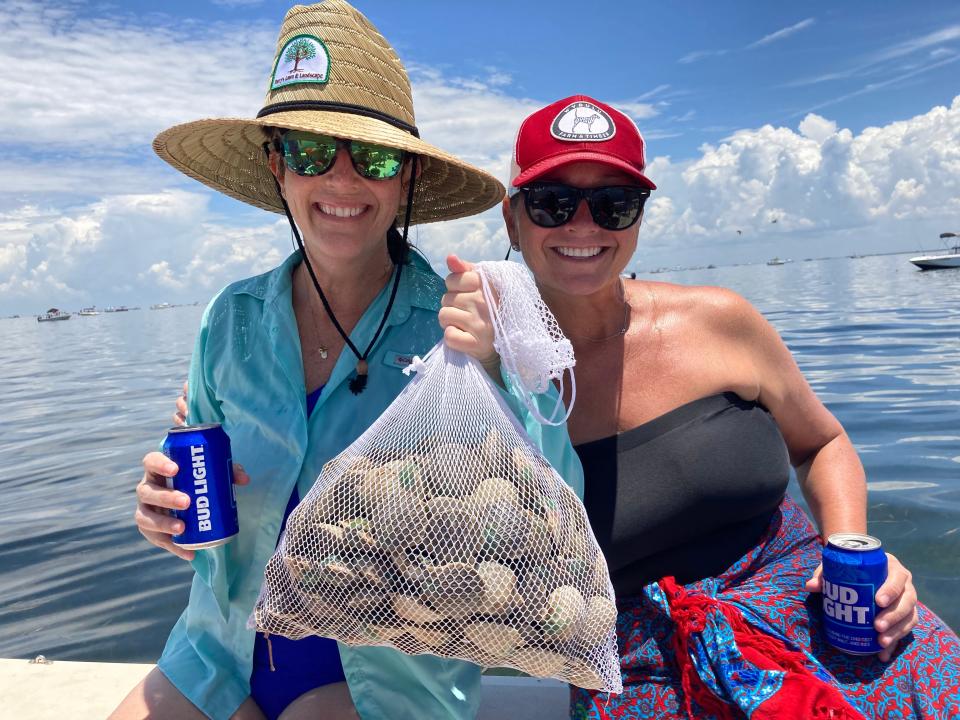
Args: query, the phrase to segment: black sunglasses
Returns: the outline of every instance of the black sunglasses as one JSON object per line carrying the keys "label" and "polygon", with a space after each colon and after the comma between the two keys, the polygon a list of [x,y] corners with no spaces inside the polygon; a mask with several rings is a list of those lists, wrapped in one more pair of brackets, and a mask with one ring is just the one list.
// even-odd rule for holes
{"label": "black sunglasses", "polygon": [[355,140],[347,140],[325,135],[318,135],[301,131],[289,130],[273,142],[274,149],[283,155],[287,167],[297,175],[311,177],[322,175],[332,168],[336,160],[338,150],[342,147],[347,149],[356,172],[364,178],[377,180],[395,177],[401,169],[405,153],[398,149]]}
{"label": "black sunglasses", "polygon": [[575,216],[581,200],[586,199],[593,220],[600,227],[607,230],[625,230],[637,222],[651,191],[647,188],[620,185],[591,188],[579,188],[559,183],[542,182],[530,184],[519,189],[524,195],[524,203],[528,216],[533,223],[543,228],[556,228],[568,222]]}

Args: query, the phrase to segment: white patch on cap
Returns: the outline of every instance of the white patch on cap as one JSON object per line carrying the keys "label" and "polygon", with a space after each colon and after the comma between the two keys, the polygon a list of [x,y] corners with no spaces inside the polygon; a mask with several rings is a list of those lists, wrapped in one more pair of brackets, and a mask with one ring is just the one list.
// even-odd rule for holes
{"label": "white patch on cap", "polygon": [[579,142],[587,141],[592,142],[598,142],[607,140],[613,137],[616,131],[616,127],[610,115],[595,104],[584,101],[577,101],[564,108],[555,118],[551,126],[551,135],[560,140]]}
{"label": "white patch on cap", "polygon": [[330,60],[329,53],[323,41],[313,35],[298,35],[289,39],[284,45],[279,53],[271,80],[270,90],[274,90],[289,85],[303,83],[324,83],[328,82]]}

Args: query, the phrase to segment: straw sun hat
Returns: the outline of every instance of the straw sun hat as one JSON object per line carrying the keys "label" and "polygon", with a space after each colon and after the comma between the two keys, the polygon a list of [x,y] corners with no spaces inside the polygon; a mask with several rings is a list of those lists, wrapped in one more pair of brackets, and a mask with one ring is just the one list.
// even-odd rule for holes
{"label": "straw sun hat", "polygon": [[274,57],[265,102],[256,119],[208,119],[179,124],[160,133],[152,144],[158,155],[180,171],[225,194],[264,209],[283,213],[283,207],[263,150],[264,127],[274,126],[369,142],[404,150],[419,155],[422,173],[416,184],[411,223],[423,223],[472,215],[500,202],[506,190],[494,177],[425,142],[417,136],[409,78],[395,51],[367,18],[343,0],[328,0],[316,5],[291,7],[283,21]]}

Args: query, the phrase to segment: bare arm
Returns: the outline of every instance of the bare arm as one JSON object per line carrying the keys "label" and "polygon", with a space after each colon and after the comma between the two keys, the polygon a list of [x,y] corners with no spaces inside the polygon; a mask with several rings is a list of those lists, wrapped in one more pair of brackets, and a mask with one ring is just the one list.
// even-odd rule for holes
{"label": "bare arm", "polygon": [[[838,532],[866,532],[867,489],[865,472],[857,453],[841,424],[825,407],[810,387],[789,350],[772,326],[744,299],[732,300],[732,324],[740,338],[751,350],[759,400],[774,416],[782,432],[804,496],[823,538]],[[910,572],[893,556],[889,555],[888,580],[879,589],[875,598],[880,608],[875,623],[883,649],[880,659],[888,662],[901,638],[911,631],[917,620],[916,606],[917,598]],[[821,591],[820,568],[806,584],[808,591]]]}
{"label": "bare arm", "polygon": [[758,399],[774,415],[786,443],[792,464],[796,469],[800,486],[821,535],[825,537],[836,532],[865,532],[867,496],[865,472],[854,447],[840,423],[821,402],[810,387],[789,350],[774,329],[753,307],[741,299],[744,329],[749,339],[759,392]]}

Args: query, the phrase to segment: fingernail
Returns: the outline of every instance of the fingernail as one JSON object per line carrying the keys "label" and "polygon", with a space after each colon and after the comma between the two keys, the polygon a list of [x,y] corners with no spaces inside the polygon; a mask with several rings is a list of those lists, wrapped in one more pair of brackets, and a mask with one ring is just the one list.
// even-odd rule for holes
{"label": "fingernail", "polygon": [[178,467],[174,464],[171,463],[164,466],[164,471],[168,476],[172,476],[176,474]]}
{"label": "fingernail", "polygon": [[886,621],[880,621],[876,623],[876,628],[879,632],[883,632],[884,631],[889,627],[889,623]]}
{"label": "fingernail", "polygon": [[889,602],[889,597],[885,594],[881,594],[877,596],[877,601],[879,605],[886,606]]}

